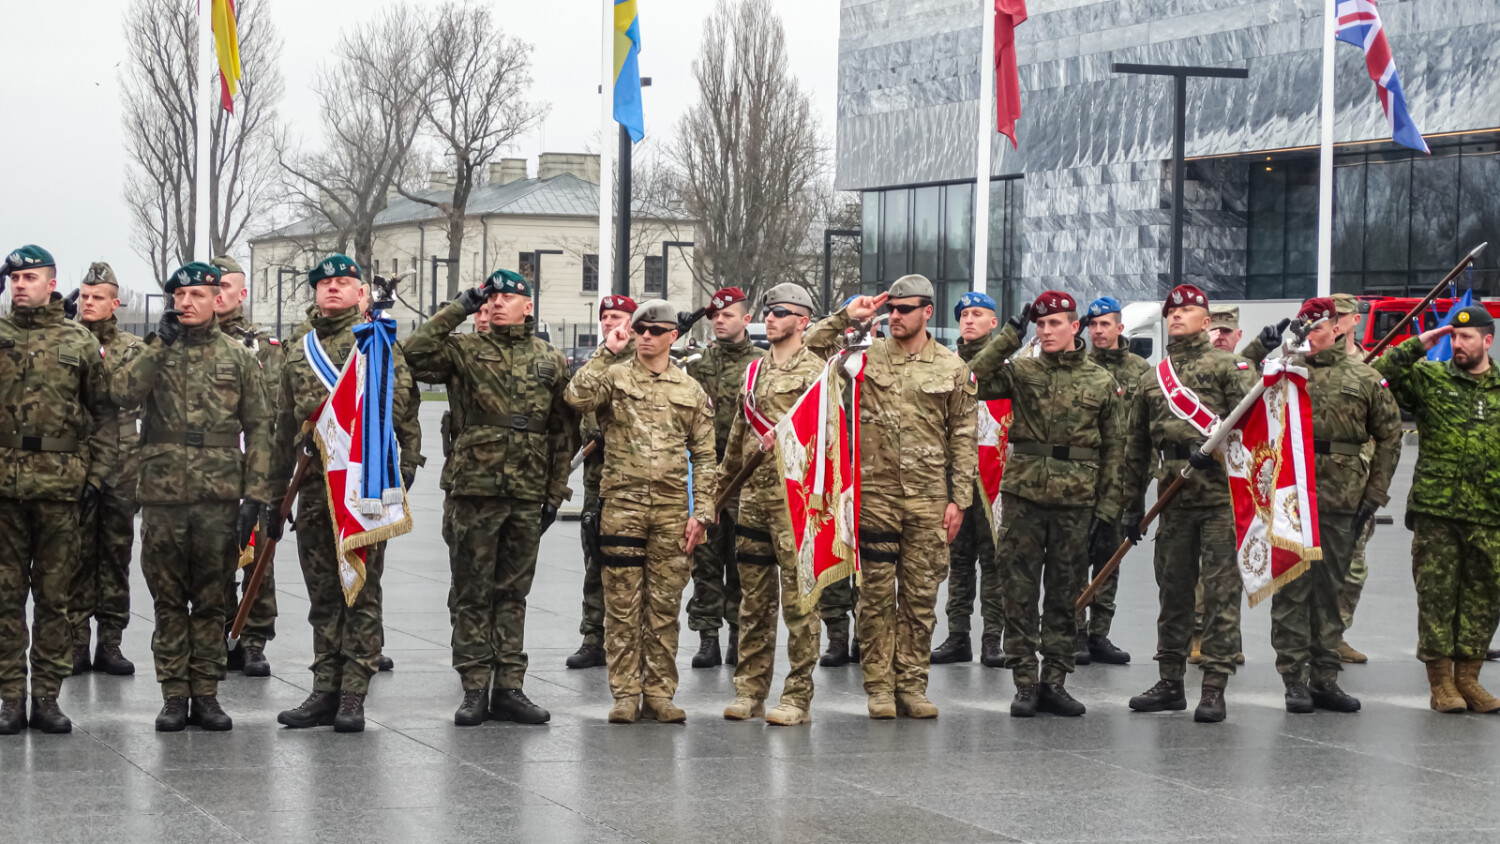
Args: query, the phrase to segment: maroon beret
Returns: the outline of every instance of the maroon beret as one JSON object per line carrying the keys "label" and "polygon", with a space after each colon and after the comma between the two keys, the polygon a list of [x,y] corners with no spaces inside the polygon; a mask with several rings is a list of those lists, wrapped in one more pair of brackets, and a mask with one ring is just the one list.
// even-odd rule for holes
{"label": "maroon beret", "polygon": [[638,305],[633,299],[627,296],[619,295],[612,295],[601,298],[599,305],[599,311],[602,316],[603,311],[612,310],[618,310],[627,313],[633,314],[637,309]]}
{"label": "maroon beret", "polygon": [[745,301],[747,297],[743,290],[737,287],[726,287],[715,292],[711,298],[705,314],[711,317],[719,311],[737,302]]}
{"label": "maroon beret", "polygon": [[1033,304],[1031,316],[1033,321],[1048,315],[1060,313],[1074,312],[1078,311],[1077,300],[1071,295],[1062,291],[1048,290],[1039,295]]}
{"label": "maroon beret", "polygon": [[1164,317],[1171,308],[1190,305],[1202,307],[1207,309],[1209,305],[1208,297],[1198,287],[1188,284],[1180,284],[1172,290],[1163,304],[1162,313]]}
{"label": "maroon beret", "polygon": [[1336,314],[1337,306],[1331,297],[1317,297],[1306,300],[1297,314],[1297,319],[1307,325],[1315,325],[1325,319],[1333,319]]}

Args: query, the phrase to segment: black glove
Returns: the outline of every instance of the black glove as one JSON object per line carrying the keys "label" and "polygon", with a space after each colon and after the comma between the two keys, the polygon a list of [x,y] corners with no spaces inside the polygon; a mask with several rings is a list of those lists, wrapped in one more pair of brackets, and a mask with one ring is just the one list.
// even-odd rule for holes
{"label": "black glove", "polygon": [[401,473],[404,489],[409,492],[413,487],[416,474],[415,468],[403,469]]}
{"label": "black glove", "polygon": [[98,510],[102,491],[91,483],[85,482],[78,498],[80,524],[90,524]]}
{"label": "black glove", "polygon": [[1291,323],[1291,319],[1283,319],[1277,324],[1264,326],[1258,337],[1267,351],[1280,347],[1284,332]]}
{"label": "black glove", "polygon": [[66,318],[72,320],[76,320],[78,315],[78,302],[80,294],[80,288],[76,288],[63,299],[64,314]]}
{"label": "black glove", "polygon": [[1368,523],[1375,517],[1378,507],[1372,503],[1368,502],[1362,502],[1357,509],[1354,521],[1354,533],[1356,537],[1362,534]]}
{"label": "black glove", "polygon": [[549,503],[543,503],[541,510],[541,533],[545,533],[556,520],[558,509]]}
{"label": "black glove", "polygon": [[1137,545],[1143,543],[1144,537],[1139,524],[1144,520],[1144,514],[1139,511],[1129,511],[1122,516],[1122,524],[1125,535],[1132,543]]}
{"label": "black glove", "polygon": [[1088,537],[1088,547],[1091,551],[1097,547],[1101,542],[1105,542],[1109,534],[1112,533],[1112,525],[1108,522],[1098,518],[1091,519],[1091,521]]}
{"label": "black glove", "polygon": [[238,513],[236,527],[237,548],[242,549],[249,545],[255,529],[259,523],[265,508],[264,504],[254,499],[247,499],[242,500]]}
{"label": "black glove", "polygon": [[182,328],[179,320],[181,312],[174,308],[164,310],[160,318],[156,334],[167,347],[173,345],[180,336]]}
{"label": "black glove", "polygon": [[597,557],[599,545],[598,541],[600,533],[601,515],[600,509],[592,509],[583,511],[580,518],[581,531],[585,550],[591,558]]}
{"label": "black glove", "polygon": [[1194,444],[1190,452],[1188,460],[1190,465],[1196,470],[1205,470],[1218,465],[1218,460],[1210,453],[1204,452],[1203,447],[1204,443],[1200,442]]}
{"label": "black glove", "polygon": [[1033,305],[1029,303],[1022,308],[1019,313],[1012,316],[1007,319],[1007,323],[1014,328],[1021,339],[1025,338],[1032,320]]}
{"label": "black glove", "polygon": [[488,300],[491,295],[498,291],[498,285],[491,279],[487,279],[480,286],[463,291],[454,302],[461,306],[467,315],[471,315],[477,312]]}
{"label": "black glove", "polygon": [[279,506],[272,505],[267,508],[265,532],[268,539],[279,541],[283,538],[286,520],[282,518]]}

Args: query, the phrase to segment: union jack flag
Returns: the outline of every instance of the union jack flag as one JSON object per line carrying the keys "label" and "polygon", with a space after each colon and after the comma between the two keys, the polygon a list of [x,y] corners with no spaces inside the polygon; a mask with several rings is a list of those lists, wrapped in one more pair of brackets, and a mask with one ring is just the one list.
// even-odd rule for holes
{"label": "union jack flag", "polygon": [[1425,153],[1430,153],[1428,145],[1409,114],[1394,60],[1384,31],[1375,0],[1337,0],[1335,39],[1363,48],[1365,52],[1368,72],[1374,82],[1395,142]]}

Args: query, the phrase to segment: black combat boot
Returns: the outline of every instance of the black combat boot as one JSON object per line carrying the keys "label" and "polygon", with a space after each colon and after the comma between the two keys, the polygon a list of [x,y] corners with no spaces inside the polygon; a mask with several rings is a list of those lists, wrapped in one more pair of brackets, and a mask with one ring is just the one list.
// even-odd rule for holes
{"label": "black combat boot", "polygon": [[567,669],[581,669],[595,667],[604,667],[607,663],[605,650],[601,645],[584,642],[576,652],[568,657],[565,662]]}
{"label": "black combat boot", "polygon": [[1221,722],[1225,719],[1227,712],[1227,707],[1224,695],[1224,690],[1217,687],[1203,685],[1199,706],[1195,708],[1194,721],[1204,723],[1216,723]]}
{"label": "black combat boot", "polygon": [[61,711],[56,696],[32,696],[31,701],[31,712],[28,720],[30,729],[52,734],[67,733],[71,732],[73,722]]}
{"label": "black combat boot", "polygon": [[1142,712],[1181,711],[1186,709],[1185,687],[1182,681],[1159,680],[1156,684],[1145,692],[1130,699],[1129,706],[1132,710]]}
{"label": "black combat boot", "polygon": [[1312,703],[1316,708],[1345,713],[1352,713],[1360,711],[1361,705],[1359,700],[1341,689],[1335,680],[1326,684],[1316,683],[1310,687],[1310,695]]}
{"label": "black combat boot", "polygon": [[1075,637],[1075,664],[1080,666],[1092,664],[1092,655],[1088,646],[1088,638],[1086,632],[1080,630]]}
{"label": "black combat boot", "polygon": [[155,721],[155,731],[160,732],[176,732],[184,730],[187,724],[188,703],[186,697],[176,696],[171,696],[164,699],[164,703]]}
{"label": "black combat boot", "polygon": [[96,648],[93,660],[93,670],[115,676],[126,676],[135,674],[135,666],[131,661],[125,658],[118,644],[105,644],[101,642]]}
{"label": "black combat boot", "polygon": [[230,731],[233,726],[232,718],[224,711],[217,700],[216,695],[201,695],[192,697],[187,720],[190,725],[197,726],[208,731]]}
{"label": "black combat boot", "polygon": [[394,666],[393,659],[383,654],[382,655],[379,660],[378,667],[378,671],[383,672],[389,672],[393,670]]}
{"label": "black combat boot", "polygon": [[738,651],[739,629],[737,625],[731,625],[729,629],[728,645],[723,657],[724,664],[728,666],[736,666],[738,659]]}
{"label": "black combat boot", "polygon": [[1125,665],[1130,663],[1131,655],[1118,647],[1105,635],[1089,634],[1087,647],[1093,661],[1104,664],[1117,665]]}
{"label": "black combat boot", "polygon": [[226,671],[243,671],[245,663],[245,647],[242,645],[237,645],[227,651]]}
{"label": "black combat boot", "polygon": [[1005,660],[1002,637],[998,634],[983,634],[981,642],[981,663],[984,667],[995,668],[1005,668]]}
{"label": "black combat boot", "polygon": [[456,726],[480,726],[488,719],[488,692],[484,689],[464,690],[463,701],[455,713],[454,722]]}
{"label": "black combat boot", "polygon": [[490,706],[490,717],[498,721],[514,721],[518,723],[535,725],[545,723],[550,720],[550,713],[530,700],[521,689],[501,689],[495,691],[491,697]]}
{"label": "black combat boot", "polygon": [[850,638],[850,660],[858,664],[861,660],[861,649],[857,634]]}
{"label": "black combat boot", "polygon": [[1038,687],[1039,691],[1037,706],[1038,711],[1048,712],[1056,715],[1068,717],[1076,717],[1084,715],[1086,711],[1085,705],[1073,698],[1069,694],[1061,683],[1043,683]]}
{"label": "black combat boot", "polygon": [[1025,718],[1031,718],[1036,714],[1038,706],[1038,688],[1036,684],[1022,684],[1017,686],[1016,692],[1010,706],[1010,717]]}
{"label": "black combat boot", "polygon": [[74,644],[72,652],[72,663],[71,676],[78,676],[89,672],[92,667],[88,642]]}
{"label": "black combat boot", "polygon": [[837,636],[830,634],[827,647],[818,664],[823,667],[839,667],[847,665],[850,661],[848,634]]}
{"label": "black combat boot", "polygon": [[950,664],[962,662],[972,662],[973,656],[970,634],[966,632],[950,632],[945,640],[931,652],[930,659],[931,664]]}
{"label": "black combat boot", "polygon": [[698,653],[692,658],[691,663],[692,668],[696,669],[714,667],[722,664],[719,642],[717,631],[702,631],[700,635],[700,647]]}
{"label": "black combat boot", "polygon": [[250,646],[243,648],[243,675],[249,677],[269,677],[271,673],[271,668],[262,648]]}
{"label": "black combat boot", "polygon": [[0,735],[14,735],[27,728],[26,705],[25,697],[6,699],[0,702]]}
{"label": "black combat boot", "polygon": [[339,708],[339,694],[335,692],[320,692],[314,691],[299,707],[279,713],[277,722],[291,728],[306,728],[331,725]]}
{"label": "black combat boot", "polygon": [[1314,710],[1314,702],[1307,686],[1303,683],[1294,681],[1286,684],[1284,699],[1286,712],[1296,714],[1311,714]]}
{"label": "black combat boot", "polygon": [[337,712],[333,719],[335,732],[344,733],[354,733],[363,732],[365,728],[364,700],[367,694],[348,691],[341,691],[339,695],[339,704]]}

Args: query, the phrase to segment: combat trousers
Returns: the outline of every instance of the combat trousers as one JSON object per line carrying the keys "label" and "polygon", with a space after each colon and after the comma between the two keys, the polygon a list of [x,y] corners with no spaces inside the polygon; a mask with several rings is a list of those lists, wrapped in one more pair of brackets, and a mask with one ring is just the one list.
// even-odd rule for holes
{"label": "combat trousers", "polygon": [[[1075,667],[1076,617],[1074,607],[1083,589],[1081,560],[1085,559],[1092,509],[1048,506],[1011,494],[1002,493],[1003,515],[998,554],[1004,593],[1006,665],[1018,686],[1042,683],[1062,684]],[[1038,650],[1042,656],[1038,677]]]}
{"label": "combat trousers", "polygon": [[1465,661],[1484,660],[1500,619],[1500,532],[1494,527],[1412,513],[1414,535],[1411,552],[1418,610],[1418,635],[1417,658],[1424,662],[1442,659]]}
{"label": "combat trousers", "polygon": [[[79,508],[74,501],[65,502],[0,498],[0,699],[21,699],[27,694],[28,646],[32,696],[55,697],[72,667],[72,636],[67,613],[67,602],[78,549]],[[31,627],[28,635],[25,606],[29,595],[33,602]]]}
{"label": "combat trousers", "polygon": [[[1118,566],[1100,585],[1089,605],[1078,615],[1077,622],[1080,630],[1084,630],[1091,635],[1106,637],[1110,632],[1116,609],[1115,601],[1119,580]],[[1124,539],[1123,526],[1117,524],[1101,531],[1099,538],[1088,550],[1088,564],[1084,570],[1080,593],[1104,568]]]}
{"label": "combat trousers", "polygon": [[1234,655],[1241,651],[1240,615],[1242,584],[1237,568],[1233,510],[1226,505],[1209,507],[1181,507],[1164,510],[1155,539],[1154,566],[1159,591],[1158,650],[1156,655],[1161,679],[1179,682],[1185,679],[1187,658],[1194,629],[1194,590],[1201,577],[1204,603],[1203,636],[1201,647],[1204,685],[1223,688],[1235,670]]}
{"label": "combat trousers", "polygon": [[327,506],[327,492],[321,477],[310,477],[301,491],[296,521],[296,535],[299,560],[310,602],[308,618],[313,634],[313,691],[368,693],[369,680],[377,671],[383,643],[381,580],[386,542],[366,547],[365,569],[366,579],[352,606],[347,606],[340,580],[333,522]]}
{"label": "combat trousers", "polygon": [[1271,640],[1276,652],[1276,666],[1285,683],[1307,683],[1325,685],[1336,681],[1341,670],[1341,659],[1337,649],[1344,633],[1339,607],[1340,589],[1346,578],[1349,562],[1356,539],[1352,514],[1319,513],[1322,559],[1310,562],[1308,570],[1286,584],[1271,598]]}
{"label": "combat trousers", "polygon": [[943,517],[947,502],[941,499],[895,499],[866,493],[861,504],[860,543],[862,582],[856,620],[866,693],[900,693],[926,693],[937,591],[947,575],[948,557]]}
{"label": "combat trousers", "polygon": [[122,495],[112,486],[102,491],[98,508],[90,524],[80,524],[79,557],[71,585],[68,612],[74,645],[87,647],[91,639],[90,620],[95,620],[99,645],[119,645],[130,617],[129,573],[134,535],[134,519],[138,506],[133,496]]}
{"label": "combat trousers", "polygon": [[768,695],[775,663],[778,603],[788,630],[787,650],[789,670],[782,692],[781,702],[808,709],[813,695],[812,669],[818,658],[820,627],[816,611],[801,606],[795,545],[784,501],[761,502],[742,499],[737,529],[736,563],[740,570],[741,589],[739,657],[734,676],[736,695],[764,700]]}
{"label": "combat trousers", "polygon": [[680,628],[681,596],[689,578],[689,564],[685,549],[685,531],[689,514],[687,501],[651,506],[606,499],[602,513],[600,545],[605,607],[605,649],[609,684],[614,698],[640,696],[672,698],[678,686],[678,674],[675,660]]}
{"label": "combat trousers", "polygon": [[974,503],[965,511],[963,525],[949,549],[950,569],[946,608],[949,633],[970,633],[976,593],[979,598],[984,636],[1000,636],[1004,626],[1003,598],[995,547],[989,517],[985,512],[986,506],[978,495]]}
{"label": "combat trousers", "polygon": [[1344,632],[1347,632],[1352,626],[1355,612],[1368,576],[1368,569],[1366,559],[1366,547],[1375,529],[1375,519],[1371,518],[1366,524],[1364,529],[1357,537],[1346,576],[1340,585],[1339,606]]}
{"label": "combat trousers", "polygon": [[738,613],[741,597],[740,573],[735,563],[735,537],[733,529],[737,520],[736,507],[732,507],[716,524],[708,526],[705,538],[694,550],[692,558],[692,572],[693,592],[687,606],[689,628],[694,631],[718,631],[725,622],[732,628],[739,625]]}
{"label": "combat trousers", "polygon": [[235,552],[238,501],[219,501],[185,505],[147,505],[142,508],[142,570],[153,599],[155,622],[152,645],[156,674],[164,698],[216,694],[219,681],[225,678],[227,657],[224,633],[226,613],[223,588],[223,561]]}
{"label": "combat trousers", "polygon": [[848,639],[850,631],[850,617],[853,613],[858,599],[859,589],[852,576],[827,584],[820,595],[818,605],[819,615],[831,639],[836,638]]}
{"label": "combat trousers", "polygon": [[465,691],[490,689],[492,675],[496,689],[522,689],[529,658],[523,649],[527,601],[534,577],[541,531],[541,503],[500,497],[448,495],[444,503],[443,535],[450,551],[453,668],[460,674]]}
{"label": "combat trousers", "polygon": [[[241,646],[264,649],[266,642],[275,638],[275,620],[277,616],[276,591],[273,566],[267,569],[247,619],[241,638]],[[224,604],[226,611],[226,633],[232,624],[240,602],[253,573],[253,563],[240,567],[239,563],[240,555],[237,549],[228,563],[224,584]],[[263,531],[258,531],[256,538],[257,548],[263,547],[267,539]],[[237,585],[237,574],[242,571],[244,575]]]}

